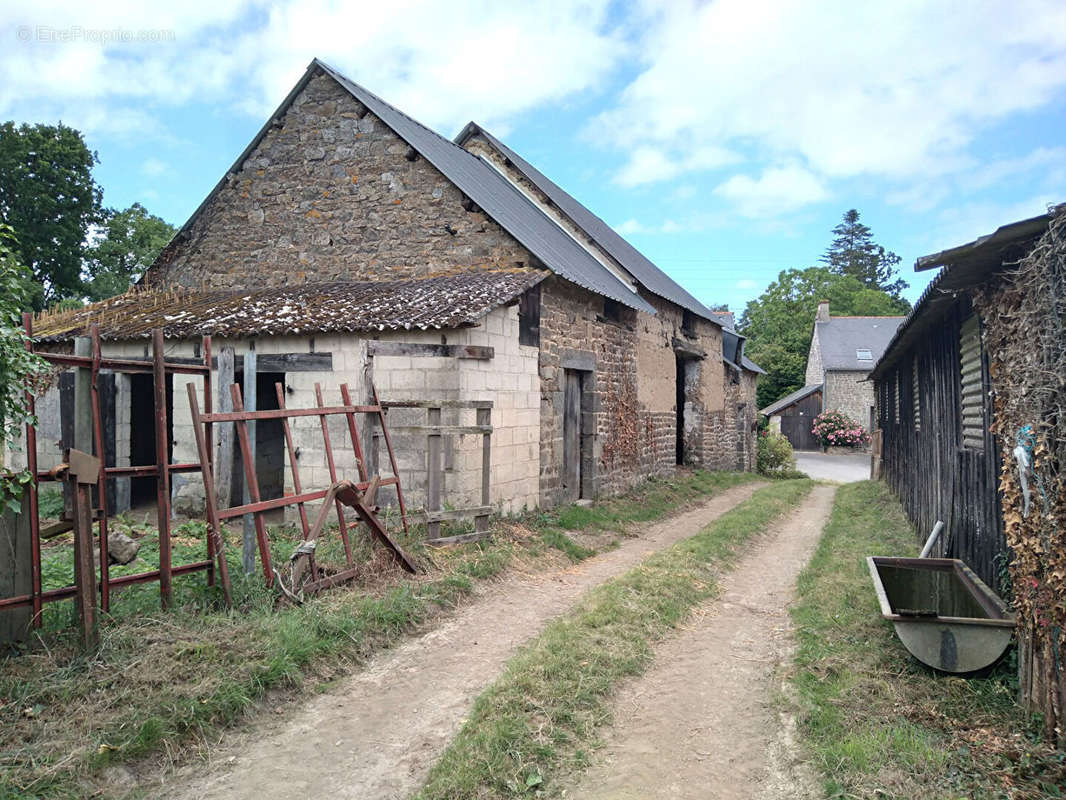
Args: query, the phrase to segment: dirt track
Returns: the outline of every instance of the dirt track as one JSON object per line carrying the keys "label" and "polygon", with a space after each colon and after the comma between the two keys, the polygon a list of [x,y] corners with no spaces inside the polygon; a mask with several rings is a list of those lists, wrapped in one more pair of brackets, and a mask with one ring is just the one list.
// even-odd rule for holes
{"label": "dirt track", "polygon": [[418,789],[428,771],[459,728],[474,699],[497,675],[518,646],[539,632],[548,620],[567,610],[586,590],[630,568],[652,552],[693,534],[754,492],[760,484],[747,484],[725,492],[690,511],[651,526],[616,549],[560,572],[514,579],[493,586],[439,628],[380,656],[335,690],[306,701],[305,706],[283,720],[263,720],[227,737],[213,752],[212,764],[190,764],[167,778],[164,786],[145,787],[151,794],[177,798],[247,798],[251,800],[304,797],[402,799]]}
{"label": "dirt track", "polygon": [[793,724],[787,713],[776,712],[772,704],[780,669],[792,649],[788,608],[794,597],[796,577],[810,557],[830,513],[835,489],[817,485],[799,509],[777,523],[723,580],[723,596],[701,608],[683,631],[657,648],[654,666],[643,676],[624,688],[614,706],[616,725],[606,735],[606,746],[598,761],[564,796],[584,800],[632,800],[654,798],[717,800],[758,798],[768,800],[821,796],[817,782],[798,757],[793,739]]}

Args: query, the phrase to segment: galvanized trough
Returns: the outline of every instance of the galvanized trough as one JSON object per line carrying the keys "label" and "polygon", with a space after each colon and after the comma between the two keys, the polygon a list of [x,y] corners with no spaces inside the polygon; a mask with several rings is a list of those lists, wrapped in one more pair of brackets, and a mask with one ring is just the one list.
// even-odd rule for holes
{"label": "galvanized trough", "polygon": [[967,673],[982,669],[994,663],[1003,654],[1010,642],[1016,620],[1001,599],[959,559],[874,557],[866,558],[883,617],[893,623],[897,635],[909,652],[919,660],[933,668],[949,673]]}

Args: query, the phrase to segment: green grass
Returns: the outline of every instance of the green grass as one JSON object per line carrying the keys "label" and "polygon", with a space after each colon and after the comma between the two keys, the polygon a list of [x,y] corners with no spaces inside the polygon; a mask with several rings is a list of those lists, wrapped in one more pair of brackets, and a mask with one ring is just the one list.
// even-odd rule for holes
{"label": "green grass", "polygon": [[869,555],[915,555],[918,539],[898,504],[882,483],[862,482],[840,487],[834,510],[815,555],[799,578],[799,601],[793,610],[798,642],[794,679],[803,740],[823,778],[828,798],[1041,798],[1066,796],[1065,757],[1039,742],[1037,725],[1016,706],[1014,668],[1009,659],[986,678],[959,678],[931,672],[910,657],[894,634],[891,624],[882,620],[864,558]]}
{"label": "green grass", "polygon": [[[620,680],[643,672],[651,662],[654,644],[687,617],[694,607],[717,594],[717,576],[732,564],[744,544],[780,515],[797,505],[812,487],[811,481],[780,482],[761,490],[697,534],[651,556],[631,571],[590,591],[572,612],[546,626],[545,631],[510,661],[501,677],[478,698],[468,720],[431,772],[418,800],[540,796],[553,790],[553,781],[561,774],[586,766],[589,752],[597,743],[597,729],[609,720],[609,701]],[[593,516],[568,511],[566,519],[592,524]]]}
{"label": "green grass", "polygon": [[[88,657],[78,652],[71,625],[71,602],[47,603],[44,630],[22,651],[0,659],[0,798],[81,798],[107,786],[100,782],[100,768],[139,757],[181,753],[243,719],[254,704],[292,703],[292,690],[319,691],[353,671],[366,656],[427,625],[472,592],[477,582],[493,579],[518,561],[530,568],[557,566],[560,556],[576,561],[593,553],[564,534],[556,519],[572,512],[566,509],[498,522],[493,538],[437,551],[423,548],[418,529],[402,543],[426,563],[427,573],[413,578],[393,567],[381,548],[370,545],[362,533],[352,536],[355,559],[367,569],[353,585],[324,594],[299,607],[277,604],[276,596],[262,585],[260,572],[246,578],[240,572],[239,534],[231,533],[227,551],[234,592],[233,609],[220,610],[217,589],[206,588],[202,572],[174,578],[174,604],[169,612],[159,611],[158,584],[132,585],[113,595],[112,612],[102,620],[100,649]],[[752,478],[694,473],[654,484],[673,497],[691,501]],[[607,503],[617,524],[659,517],[677,509],[677,504],[655,504],[653,513],[647,509],[649,486]],[[112,568],[112,574],[144,571],[158,566],[158,540],[150,525],[125,517],[113,527],[142,538],[142,548],[133,564]],[[73,573],[69,543],[57,542],[46,548],[43,560],[45,589],[69,584]],[[205,558],[203,522],[181,525],[173,542],[174,564]],[[287,559],[297,537],[279,526],[270,530],[272,557],[281,564]],[[317,553],[319,564],[341,564],[344,550],[334,534]]]}

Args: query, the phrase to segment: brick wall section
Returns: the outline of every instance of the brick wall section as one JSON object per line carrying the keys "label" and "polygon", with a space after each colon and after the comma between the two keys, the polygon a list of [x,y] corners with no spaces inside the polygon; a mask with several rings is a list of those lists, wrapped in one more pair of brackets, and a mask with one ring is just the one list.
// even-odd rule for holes
{"label": "brick wall section", "polygon": [[872,382],[866,382],[867,372],[861,371],[844,371],[832,370],[825,373],[824,410],[840,410],[867,429],[870,425],[870,409],[874,404],[874,395]]}
{"label": "brick wall section", "polygon": [[201,212],[191,229],[168,246],[148,275],[149,284],[197,286],[204,282],[217,289],[281,285],[295,281],[401,278],[459,267],[530,265],[533,257],[496,223],[479,210],[465,211],[461,192],[330,77],[321,75],[312,79],[283,116]]}

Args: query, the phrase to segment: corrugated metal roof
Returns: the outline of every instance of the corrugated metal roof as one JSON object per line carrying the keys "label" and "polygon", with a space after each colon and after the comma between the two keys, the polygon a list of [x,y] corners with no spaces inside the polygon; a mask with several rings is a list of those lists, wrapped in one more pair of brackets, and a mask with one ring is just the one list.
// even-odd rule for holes
{"label": "corrugated metal roof", "polygon": [[954,292],[980,285],[1004,267],[1004,261],[1019,258],[1027,248],[1046,232],[1053,217],[1060,213],[1066,213],[1066,203],[1051,208],[1047,214],[1002,226],[992,233],[966,244],[917,259],[915,272],[940,267],[940,271],[929,285],[886,347],[870,375],[871,379],[879,378],[888,366],[896,362],[908,345],[922,336],[926,330],[938,320],[954,300]]}
{"label": "corrugated metal roof", "polygon": [[[816,322],[815,326],[824,370],[870,371],[880,357],[905,317],[901,316],[885,317],[843,317],[830,317],[829,322]],[[856,354],[859,349],[871,350],[871,359],[861,361]]]}
{"label": "corrugated metal roof", "polygon": [[473,325],[492,310],[509,302],[548,276],[547,271],[531,268],[453,273],[399,281],[314,283],[246,291],[190,290],[168,291],[138,289],[76,310],[38,316],[33,333],[44,341],[62,340],[87,333],[92,322],[99,324],[101,337],[110,340],[148,338],[154,328],[162,328],[167,337],[177,339],[207,335],[233,338],[256,335],[294,335],[318,333],[367,333],[387,330],[450,329]]}
{"label": "corrugated metal roof", "polygon": [[645,289],[706,319],[717,321],[713,313],[629,243],[610,226],[494,136],[474,122],[470,122],[455,140],[461,146],[472,136],[480,134],[548,197],[556,206],[624,267]]}
{"label": "corrugated metal roof", "polygon": [[814,385],[808,385],[785,396],[774,403],[761,410],[760,414],[770,416],[824,388],[822,383]]}
{"label": "corrugated metal roof", "polygon": [[308,69],[320,67],[431,163],[485,212],[555,273],[587,289],[641,311],[655,315],[655,308],[633,292],[493,168],[455,143],[424,126],[316,58]]}

